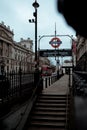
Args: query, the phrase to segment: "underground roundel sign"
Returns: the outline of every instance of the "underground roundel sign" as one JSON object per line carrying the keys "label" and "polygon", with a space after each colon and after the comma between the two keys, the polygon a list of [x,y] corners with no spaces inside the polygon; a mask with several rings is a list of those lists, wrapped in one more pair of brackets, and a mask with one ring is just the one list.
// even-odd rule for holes
{"label": "underground roundel sign", "polygon": [[55,37],[54,38],[53,37],[49,43],[49,45],[50,43],[53,48],[58,48],[62,42],[59,38]]}

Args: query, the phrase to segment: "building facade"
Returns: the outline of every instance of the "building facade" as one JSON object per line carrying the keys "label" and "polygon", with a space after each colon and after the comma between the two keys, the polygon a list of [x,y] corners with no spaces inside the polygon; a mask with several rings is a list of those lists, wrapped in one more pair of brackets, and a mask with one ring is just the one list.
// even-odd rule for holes
{"label": "building facade", "polygon": [[27,71],[27,72],[32,70],[33,58],[32,58],[34,54],[33,51],[33,41],[29,38],[26,40],[25,41],[22,37],[20,41],[21,42],[16,42],[13,40],[14,34],[12,30],[11,32],[9,25],[8,28],[5,24],[4,26],[4,22],[3,21],[0,25],[0,73],[4,71],[7,72],[13,71],[17,71],[18,72],[21,67],[21,70],[25,72]]}
{"label": "building facade", "polygon": [[76,56],[76,70],[85,71],[87,71],[87,39],[79,35],[77,35],[77,44],[76,49],[77,47]]}

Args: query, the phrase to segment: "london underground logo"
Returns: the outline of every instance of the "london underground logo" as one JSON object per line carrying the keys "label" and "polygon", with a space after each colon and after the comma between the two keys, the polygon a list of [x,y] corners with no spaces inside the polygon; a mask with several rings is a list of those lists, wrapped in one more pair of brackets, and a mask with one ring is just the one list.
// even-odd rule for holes
{"label": "london underground logo", "polygon": [[62,42],[59,38],[55,37],[54,38],[53,37],[49,43],[53,48],[58,48]]}

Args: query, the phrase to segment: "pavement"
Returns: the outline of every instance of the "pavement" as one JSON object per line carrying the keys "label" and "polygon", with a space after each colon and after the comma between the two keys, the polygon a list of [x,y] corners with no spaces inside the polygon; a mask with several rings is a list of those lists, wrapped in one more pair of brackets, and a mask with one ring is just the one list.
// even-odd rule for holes
{"label": "pavement", "polygon": [[[9,114],[3,119],[0,121],[0,130],[15,130],[13,129],[18,130],[22,130],[23,126],[27,119],[27,117],[31,108],[33,104],[31,103],[34,101],[30,100],[32,101],[29,100],[28,102],[24,104],[15,111]],[[56,95],[61,94],[67,94],[68,90],[69,92],[68,88],[69,76],[67,75],[62,76],[58,81],[57,81],[47,88],[43,89],[43,91],[41,92],[48,94],[56,94],[54,95],[58,94]]]}
{"label": "pavement", "polygon": [[50,86],[46,88],[42,91],[43,93],[52,94],[58,94],[56,95],[61,94],[67,94],[69,91],[69,86],[68,88],[69,82],[69,75],[66,75],[65,73],[65,75],[60,78],[60,79],[55,82]]}

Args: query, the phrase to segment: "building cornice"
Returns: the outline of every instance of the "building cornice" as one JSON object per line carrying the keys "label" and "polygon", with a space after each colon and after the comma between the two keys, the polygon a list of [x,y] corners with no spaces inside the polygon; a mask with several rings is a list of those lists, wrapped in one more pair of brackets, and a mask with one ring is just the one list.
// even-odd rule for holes
{"label": "building cornice", "polygon": [[1,24],[0,22],[0,27],[7,31],[13,35],[14,35],[13,30],[11,32],[10,27],[9,25],[7,28],[6,24],[5,26],[3,21]]}

